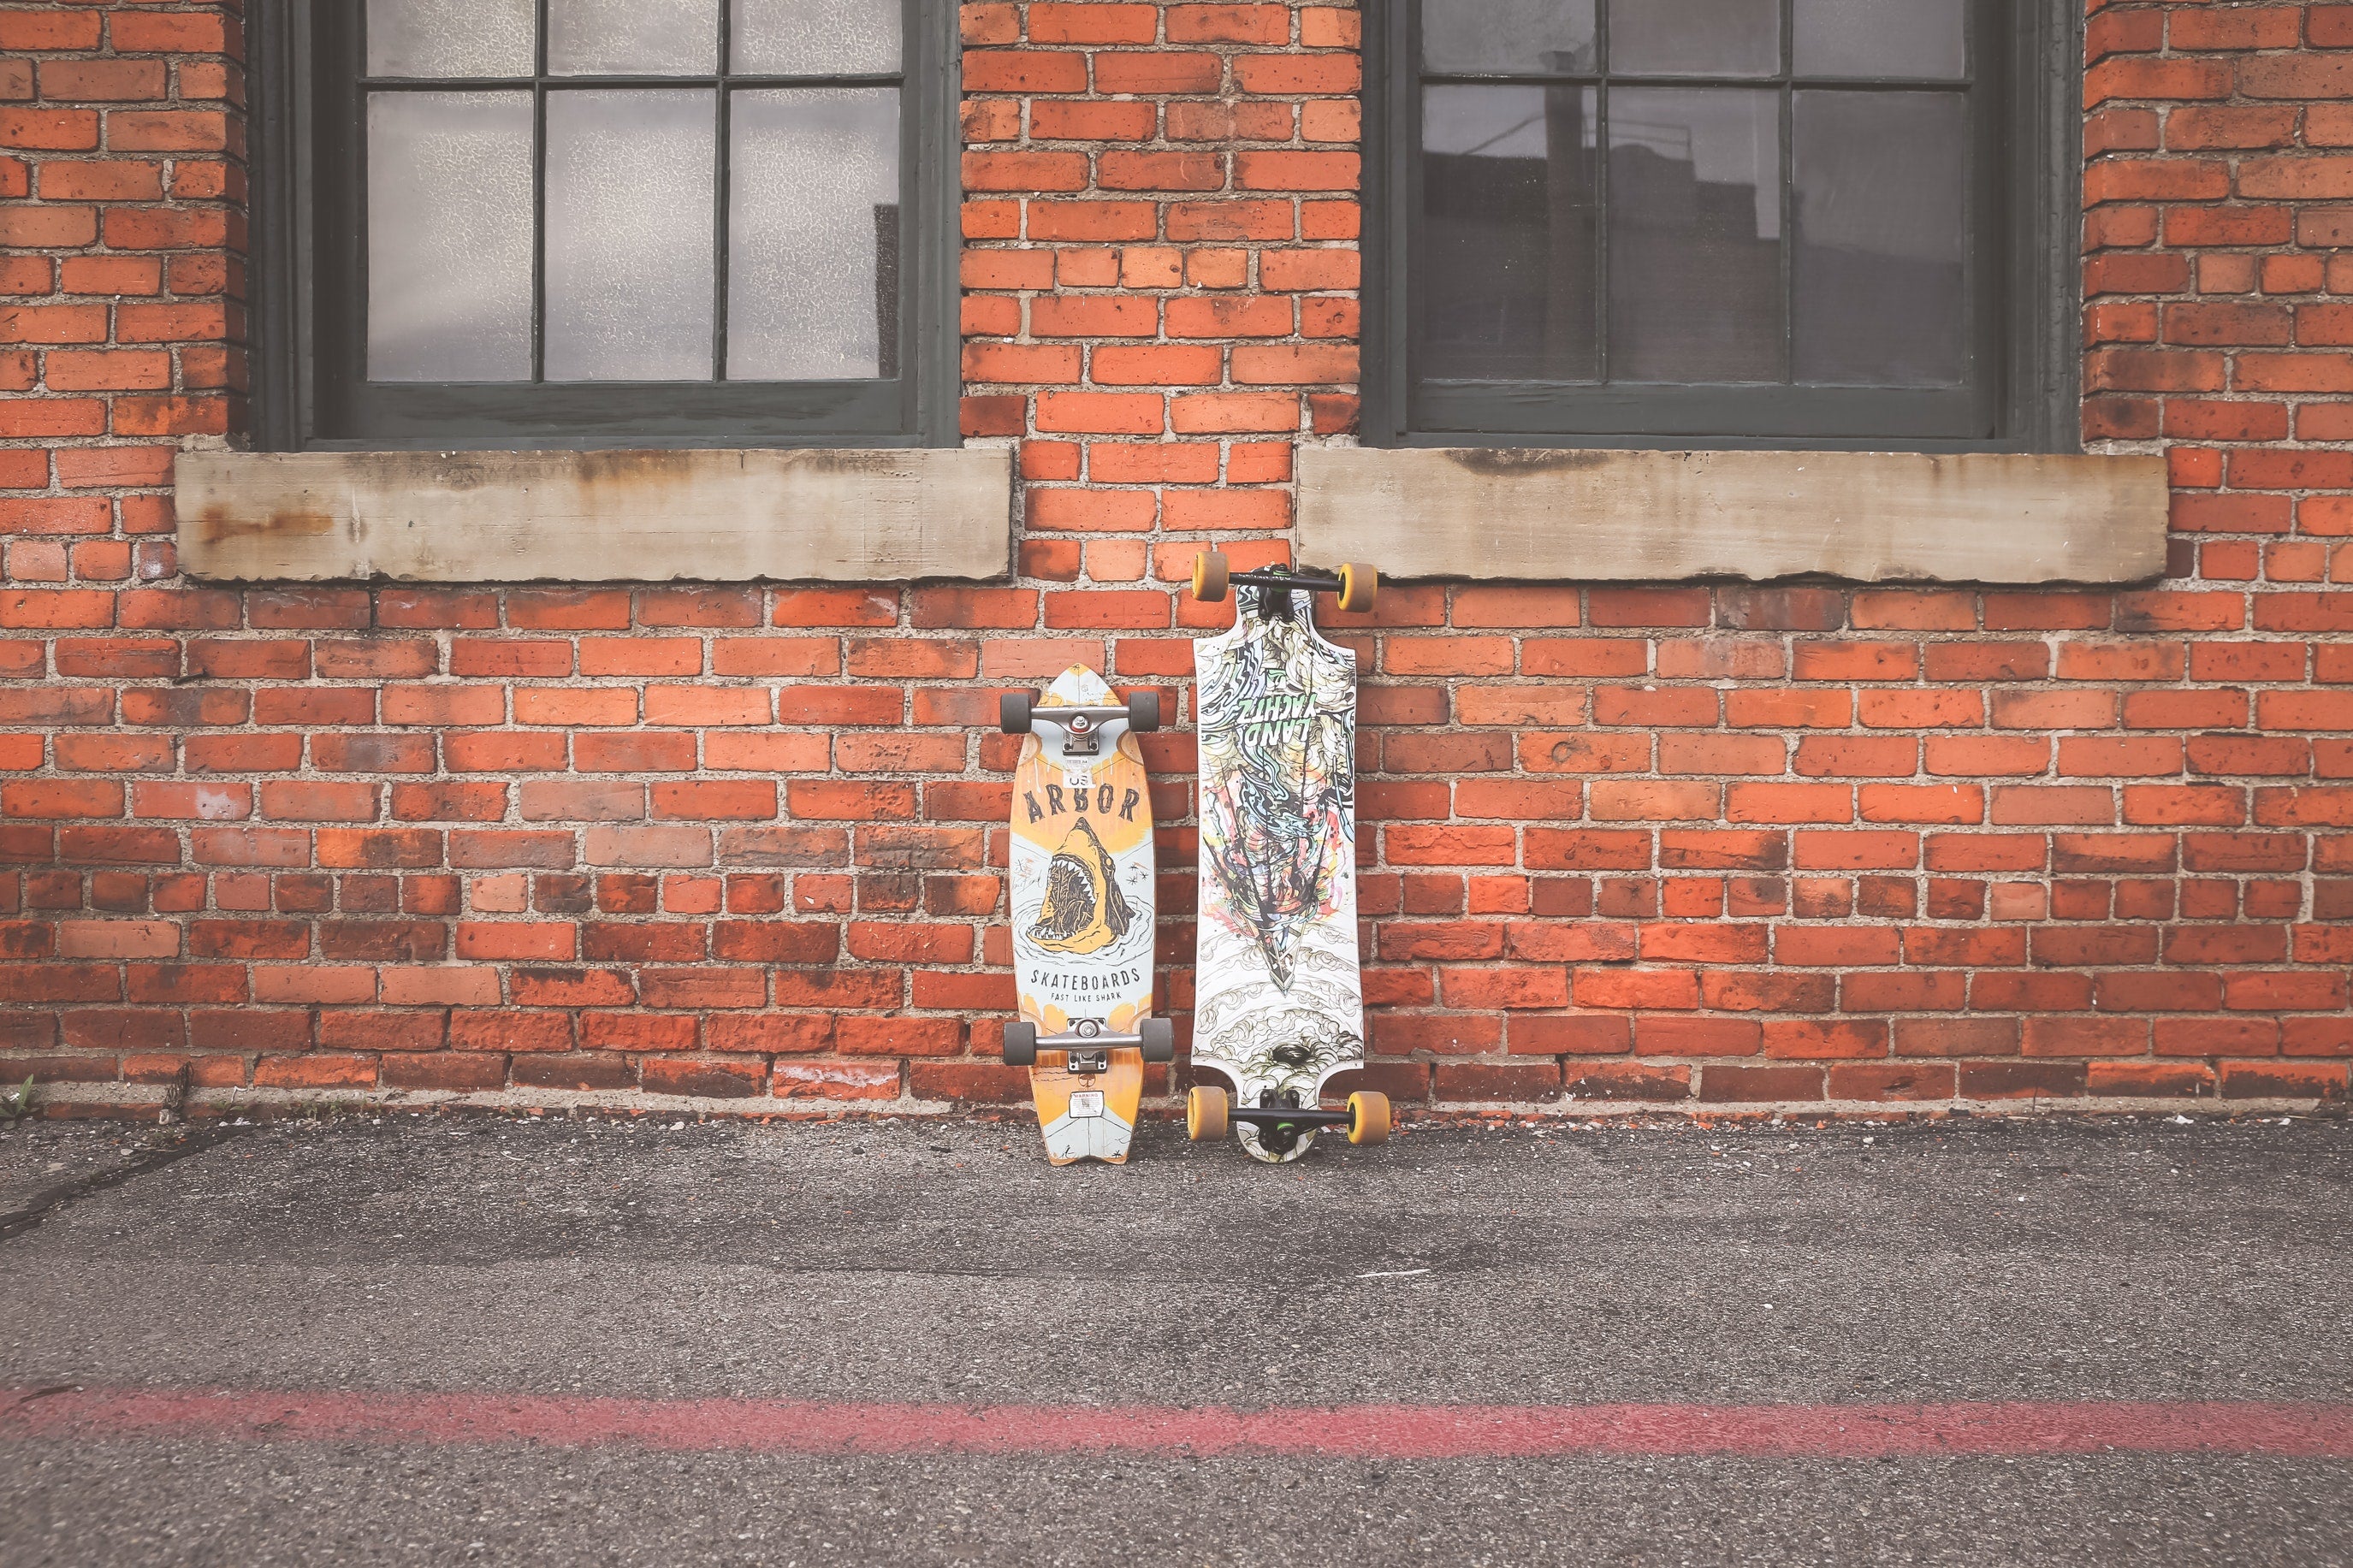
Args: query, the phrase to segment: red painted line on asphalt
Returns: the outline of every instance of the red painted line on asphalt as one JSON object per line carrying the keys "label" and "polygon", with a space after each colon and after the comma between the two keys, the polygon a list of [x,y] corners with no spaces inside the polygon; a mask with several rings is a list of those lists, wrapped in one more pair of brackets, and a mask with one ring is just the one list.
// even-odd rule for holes
{"label": "red painted line on asphalt", "polygon": [[1703,1455],[1797,1458],[2195,1453],[2353,1459],[2353,1404],[2002,1402],[1894,1405],[1354,1405],[1270,1408],[947,1405],[280,1391],[76,1390],[0,1390],[0,1439],[138,1438],[427,1445],[526,1444],[571,1448],[616,1445],[671,1451],[823,1455],[1052,1454],[1121,1451],[1204,1457],[1285,1455],[1314,1458],[1408,1459]]}

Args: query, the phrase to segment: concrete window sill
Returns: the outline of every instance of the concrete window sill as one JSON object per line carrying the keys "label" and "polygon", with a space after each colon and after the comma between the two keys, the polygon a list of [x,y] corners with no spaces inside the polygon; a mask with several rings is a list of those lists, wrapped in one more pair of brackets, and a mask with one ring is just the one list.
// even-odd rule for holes
{"label": "concrete window sill", "polygon": [[176,466],[179,561],[191,577],[223,582],[385,581],[445,584],[630,581],[903,581],[925,578],[999,579],[1010,571],[1012,455],[1008,449],[896,448],[870,450],[182,453]]}
{"label": "concrete window sill", "polygon": [[2168,490],[2160,457],[1728,451],[1303,448],[1298,456],[1299,530],[1302,558],[1320,563],[1364,560],[1389,577],[1584,581],[1829,576],[1865,582],[2124,584],[2158,576],[2165,563]]}

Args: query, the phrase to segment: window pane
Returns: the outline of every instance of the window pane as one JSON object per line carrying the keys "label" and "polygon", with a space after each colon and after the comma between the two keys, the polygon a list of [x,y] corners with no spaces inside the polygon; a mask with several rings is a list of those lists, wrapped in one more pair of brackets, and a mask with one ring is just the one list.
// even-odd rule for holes
{"label": "window pane", "polygon": [[1793,131],[1796,191],[1795,314],[1797,375],[1801,381],[1895,385],[1950,384],[1961,381],[1964,373],[1967,127],[1965,100],[1957,93],[1800,91],[1795,95]]}
{"label": "window pane", "polygon": [[366,69],[371,76],[416,78],[529,76],[534,66],[534,19],[533,0],[366,0]]}
{"label": "window pane", "polygon": [[1771,75],[1778,69],[1779,22],[1778,0],[1610,0],[1608,69],[1613,73],[1737,76]]}
{"label": "window pane", "polygon": [[734,0],[732,38],[734,70],[740,73],[807,74],[897,71],[901,54],[901,0]]}
{"label": "window pane", "polygon": [[732,111],[728,375],[757,381],[867,378],[896,374],[900,257],[899,93],[892,89],[739,91]]}
{"label": "window pane", "polygon": [[553,74],[708,74],[716,70],[720,0],[548,0],[549,68]]}
{"label": "window pane", "polygon": [[1423,57],[1427,68],[1435,72],[1584,72],[1595,69],[1595,0],[1425,0],[1421,15]]}
{"label": "window pane", "polygon": [[1964,28],[1966,0],[1794,0],[1793,31],[1796,70],[1810,76],[1883,76],[1958,79],[1966,71]]}
{"label": "window pane", "polygon": [[532,107],[528,92],[405,92],[372,93],[368,104],[368,225],[367,378],[377,381],[527,381],[531,375],[532,247]]}
{"label": "window pane", "polygon": [[1611,380],[1709,382],[1778,380],[1783,376],[1778,97],[1772,90],[1707,89],[1613,89],[1609,100],[1609,374]]}
{"label": "window pane", "polygon": [[1429,87],[1424,97],[1419,300],[1423,374],[1440,378],[1577,380],[1595,376],[1595,93],[1586,87],[1465,86]]}
{"label": "window pane", "polygon": [[547,100],[544,374],[547,380],[711,379],[712,363],[715,101],[712,92],[679,89],[552,91]]}

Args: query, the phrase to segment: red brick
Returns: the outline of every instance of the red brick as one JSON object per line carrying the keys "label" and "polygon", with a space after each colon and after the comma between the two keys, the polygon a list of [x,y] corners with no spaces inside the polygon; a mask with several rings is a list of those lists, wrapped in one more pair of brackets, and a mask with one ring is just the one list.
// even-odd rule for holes
{"label": "red brick", "polygon": [[1285,200],[1261,199],[1172,203],[1166,209],[1166,237],[1173,241],[1201,241],[1281,240],[1293,237],[1296,225],[1294,204]]}
{"label": "red brick", "polygon": [[[1035,140],[1144,141],[1152,138],[1155,119],[1153,103],[1143,101],[1068,101],[1043,100],[1031,102],[1029,115],[1030,133]],[[1043,287],[1043,282],[1015,285],[1004,284],[984,286]],[[995,258],[1004,253],[983,253]]]}
{"label": "red brick", "polygon": [[[1160,344],[1142,345],[1106,344],[1094,349],[1089,368],[1094,384],[1105,386],[1213,384],[1221,380],[1224,355],[1216,346]],[[1237,380],[1249,380],[1237,372]]]}
{"label": "red brick", "polygon": [[1222,79],[1222,64],[1217,54],[1171,51],[1150,53],[1106,50],[1092,56],[1093,88],[1097,93],[1156,95],[1218,92]]}
{"label": "red brick", "polygon": [[1113,151],[1100,154],[1095,166],[1096,185],[1104,190],[1129,190],[1206,192],[1222,189],[1226,183],[1226,165],[1223,154],[1203,152],[1167,153]]}

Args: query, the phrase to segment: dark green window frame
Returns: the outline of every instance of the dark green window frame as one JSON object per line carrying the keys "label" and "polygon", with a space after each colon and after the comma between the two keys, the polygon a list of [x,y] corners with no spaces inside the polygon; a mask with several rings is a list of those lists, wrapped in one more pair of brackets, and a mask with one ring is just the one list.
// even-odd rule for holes
{"label": "dark green window frame", "polygon": [[[1421,0],[1397,0],[1368,13],[1366,149],[1366,360],[1361,438],[1369,446],[1483,446],[2054,451],[2079,450],[2082,17],[2032,0],[1970,0],[1972,26],[1968,374],[1961,387],[1889,389],[1795,384],[1439,380],[1417,372],[1413,335],[1423,307],[1414,257],[1422,203],[1421,100],[1426,80],[1600,84],[1599,72],[1529,72],[1476,78],[1424,71],[1420,44]],[[1781,88],[1785,186],[1790,146],[1786,129],[1788,92],[1812,84],[1788,73],[1792,0],[1780,0],[1782,73],[1767,79],[1643,77],[1640,85]],[[1839,78],[1818,85],[1846,89],[1894,85]]]}
{"label": "dark green window frame", "polygon": [[[903,0],[898,341],[885,354],[892,375],[858,381],[380,383],[364,381],[364,142],[361,8],[351,0],[256,0],[249,11],[254,183],[249,291],[254,311],[253,419],[257,445],[266,449],[867,447],[955,445],[959,390],[955,325],[959,164],[955,154],[957,44],[955,10]],[[565,78],[566,87],[643,85],[720,87],[863,85],[865,79],[738,76],[703,79]],[[532,78],[465,83],[547,91]],[[723,279],[727,239],[722,216],[717,261]],[[545,0],[541,0],[540,36],[545,52]]]}

